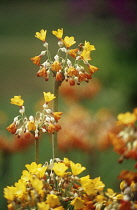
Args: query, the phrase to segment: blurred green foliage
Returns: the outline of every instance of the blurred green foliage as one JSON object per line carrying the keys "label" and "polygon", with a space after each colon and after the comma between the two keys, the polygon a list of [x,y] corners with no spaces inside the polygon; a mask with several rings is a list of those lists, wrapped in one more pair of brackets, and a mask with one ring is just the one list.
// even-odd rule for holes
{"label": "blurred green foliage", "polygon": [[[78,44],[86,40],[95,45],[96,51],[92,53],[92,64],[101,69],[93,75],[100,80],[102,84],[102,89],[98,95],[91,101],[85,101],[83,104],[94,111],[104,107],[108,108],[114,112],[115,116],[120,112],[132,111],[136,104],[136,89],[137,91],[136,76],[137,72],[135,55],[137,42],[135,36],[136,29],[128,32],[130,42],[123,46],[117,35],[124,30],[124,24],[119,20],[113,17],[97,17],[88,12],[83,15],[79,14],[72,14],[76,11],[70,7],[73,5],[66,1],[1,1],[0,10],[0,71],[1,77],[0,86],[0,111],[7,113],[8,119],[5,124],[1,124],[0,134],[4,134],[6,137],[10,136],[5,128],[11,123],[13,118],[18,114],[18,107],[14,106],[9,103],[11,97],[15,95],[21,95],[25,101],[26,111],[29,115],[34,114],[34,107],[37,101],[43,97],[43,91],[52,91],[53,80],[46,82],[41,78],[36,78],[36,73],[38,69],[30,60],[30,58],[40,53],[43,48],[40,41],[34,37],[35,32],[43,28],[48,30],[47,38],[51,52],[54,54],[57,48],[57,42],[56,38],[50,32],[59,28],[64,28],[64,34],[70,36],[74,36]],[[65,156],[76,162],[80,162],[87,167],[86,174],[90,173],[92,177],[100,176],[107,186],[114,187],[115,190],[117,186],[117,176],[119,172],[123,167],[130,168],[134,164],[128,163],[121,165],[117,164],[118,156],[110,150],[103,152],[98,152],[82,155],[80,151],[73,151],[67,154],[62,153],[61,156]],[[34,150],[33,146],[28,150],[19,154],[11,155],[8,160],[8,156],[3,158],[1,153],[1,168],[3,163],[7,165],[3,167],[8,169],[4,174],[1,172],[1,186],[0,193],[4,187],[12,184],[19,179],[25,164],[34,161]],[[51,159],[51,144],[46,136],[41,142],[41,162]],[[1,204],[3,210],[4,208],[4,200],[1,193]]]}

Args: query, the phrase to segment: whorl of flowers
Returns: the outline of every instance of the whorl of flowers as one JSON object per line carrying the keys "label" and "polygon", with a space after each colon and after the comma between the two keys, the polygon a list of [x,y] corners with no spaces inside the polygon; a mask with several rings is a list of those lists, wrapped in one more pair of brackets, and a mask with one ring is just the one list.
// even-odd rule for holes
{"label": "whorl of flowers", "polygon": [[115,193],[112,189],[108,188],[106,192],[104,192],[104,184],[99,177],[91,179],[89,175],[79,178],[78,175],[82,173],[86,168],[82,166],[78,163],[75,163],[66,158],[63,160],[57,159],[51,159],[49,163],[47,161],[42,167],[42,164],[37,164],[34,162],[25,165],[27,169],[22,171],[21,178],[12,186],[7,186],[4,190],[4,196],[7,200],[8,204],[8,209],[27,209],[50,210],[52,209],[57,210],[69,210],[73,209],[78,210],[88,210],[92,209],[97,210],[101,210],[102,208],[106,210],[114,209],[119,210],[126,210],[128,205],[128,210],[132,209],[136,209],[137,205],[131,201],[134,197],[134,193],[137,187],[136,182],[132,180],[128,185],[124,180],[120,185],[121,193]]}
{"label": "whorl of flowers", "polygon": [[113,147],[114,145],[114,150],[121,155],[119,162],[122,162],[124,158],[128,158],[132,159],[137,160],[137,108],[135,108],[132,113],[130,112],[122,113],[118,115],[118,120],[116,124],[119,126],[120,126],[119,132],[117,134],[113,133],[110,134],[110,137],[112,141]]}
{"label": "whorl of flowers", "polygon": [[[46,39],[46,37],[47,31],[42,29],[40,32],[36,32],[36,33],[35,37],[39,39],[43,42],[43,46],[47,49],[41,52],[38,56],[35,56],[31,58],[32,62],[40,67],[40,68],[37,73],[37,76],[45,78],[46,82],[49,78],[49,75],[51,71],[56,80],[61,82],[64,80],[69,81],[69,82],[71,86],[77,84],[79,85],[82,81],[86,81],[87,82],[92,78],[92,74],[99,69],[88,62],[92,59],[90,55],[91,51],[95,50],[95,49],[94,45],[91,45],[90,42],[85,41],[84,43],[80,43],[76,48],[72,49],[69,48],[76,43],[73,36],[71,37],[65,36],[63,40],[62,36],[63,38],[63,29],[59,29],[56,31],[52,31],[53,35],[55,35],[58,39],[58,43],[59,49],[58,49],[56,54],[52,60],[50,53],[50,52],[48,48],[48,43]],[[46,58],[45,62],[41,63],[41,58],[43,57],[46,56]]]}
{"label": "whorl of flowers", "polygon": [[53,93],[52,95],[49,91],[48,93],[43,92],[45,101],[42,112],[40,112],[40,111],[36,113],[35,117],[31,116],[27,117],[25,114],[25,108],[23,105],[24,101],[21,98],[21,96],[13,96],[15,97],[11,99],[11,103],[19,106],[20,108],[19,113],[21,114],[17,116],[14,119],[13,123],[7,127],[7,130],[13,134],[20,136],[25,133],[31,132],[30,133],[34,134],[35,138],[36,139],[37,139],[40,133],[40,132],[47,133],[45,132],[52,133],[59,131],[61,128],[62,127],[58,124],[58,120],[61,118],[62,112],[54,112],[49,108],[48,107],[48,103],[54,99],[55,97]]}

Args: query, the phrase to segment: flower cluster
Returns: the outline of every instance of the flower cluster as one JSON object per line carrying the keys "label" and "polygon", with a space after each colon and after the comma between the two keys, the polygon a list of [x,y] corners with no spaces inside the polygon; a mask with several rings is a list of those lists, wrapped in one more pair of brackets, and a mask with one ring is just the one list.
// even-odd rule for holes
{"label": "flower cluster", "polygon": [[114,147],[114,150],[121,155],[119,162],[122,162],[124,158],[132,159],[137,160],[137,124],[137,108],[135,108],[132,113],[128,112],[119,114],[118,117],[117,126],[120,126],[120,130],[117,134],[111,133],[110,135],[112,143]]}
{"label": "flower cluster", "polygon": [[[100,179],[100,177],[98,177],[91,179],[89,175],[79,178],[78,175],[82,173],[86,168],[82,166],[78,163],[75,163],[66,158],[62,160],[57,158],[55,159],[51,159],[49,163],[47,161],[42,167],[42,164],[37,164],[34,162],[25,165],[27,169],[22,171],[21,178],[16,182],[14,186],[9,186],[4,189],[4,196],[8,202],[8,209],[26,209],[31,208],[41,210],[52,210],[50,209],[59,210],[71,209],[78,210],[101,210],[102,208],[106,210],[114,209],[115,210],[126,210],[137,209],[137,205],[132,201],[134,192],[136,191],[136,182],[132,180],[128,185],[124,180],[120,185],[121,193],[116,193],[111,189],[109,187],[105,193],[104,190],[105,185]],[[125,207],[128,206],[128,208]]]}
{"label": "flower cluster", "polygon": [[[58,49],[56,54],[52,60],[50,53],[50,52],[48,48],[48,43],[46,39],[47,31],[42,29],[40,32],[36,32],[36,33],[35,37],[39,39],[43,42],[43,46],[47,49],[41,52],[38,56],[35,56],[31,58],[32,62],[40,67],[39,71],[37,72],[37,76],[45,78],[46,82],[49,78],[49,75],[51,71],[56,80],[61,82],[64,80],[69,81],[70,85],[72,86],[76,84],[80,85],[79,84],[83,81],[84,81],[88,82],[92,77],[92,75],[96,70],[97,72],[98,68],[88,63],[92,59],[90,55],[91,51],[94,51],[95,49],[94,45],[91,45],[90,42],[85,41],[83,45],[83,43],[79,44],[77,48],[71,49],[69,48],[76,43],[73,36],[70,37],[66,36],[63,39],[63,29],[59,29],[56,31],[52,31],[53,35],[57,36],[59,49]],[[41,63],[41,58],[46,55],[46,59],[45,62]]]}
{"label": "flower cluster", "polygon": [[53,93],[52,95],[49,91],[48,93],[43,92],[45,101],[42,112],[37,112],[35,116],[36,117],[31,116],[27,117],[25,114],[25,107],[23,106],[24,102],[21,98],[21,96],[13,96],[15,97],[11,99],[11,103],[19,106],[20,108],[19,112],[20,114],[20,115],[15,117],[13,123],[7,127],[7,130],[13,134],[18,135],[18,137],[25,133],[30,133],[34,134],[36,140],[39,137],[40,133],[40,132],[47,133],[45,132],[51,133],[55,133],[53,132],[58,131],[62,128],[61,127],[58,123],[58,120],[61,118],[62,112],[54,112],[49,108],[48,107],[48,103],[54,99],[55,97]]}

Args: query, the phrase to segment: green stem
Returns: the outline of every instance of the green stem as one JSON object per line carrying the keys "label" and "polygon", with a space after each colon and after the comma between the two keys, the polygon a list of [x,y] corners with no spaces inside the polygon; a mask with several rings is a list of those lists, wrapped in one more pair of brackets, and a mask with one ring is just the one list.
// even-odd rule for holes
{"label": "green stem", "polygon": [[[59,88],[62,82],[63,81],[57,81],[55,80],[53,92],[55,97],[56,97],[53,102],[53,112],[58,112],[58,96]],[[57,133],[56,131],[53,135],[52,133],[52,145],[53,159],[57,157],[58,157],[58,138]]]}
{"label": "green stem", "polygon": [[39,161],[39,139],[35,139],[35,161],[38,165]]}

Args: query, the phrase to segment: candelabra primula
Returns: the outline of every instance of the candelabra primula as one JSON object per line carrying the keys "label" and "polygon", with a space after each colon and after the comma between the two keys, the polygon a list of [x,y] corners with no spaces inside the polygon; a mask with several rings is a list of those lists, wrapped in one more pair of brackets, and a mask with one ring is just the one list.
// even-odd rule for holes
{"label": "candelabra primula", "polygon": [[[37,76],[45,78],[46,82],[49,78],[49,75],[51,71],[56,80],[61,82],[64,80],[69,81],[70,85],[80,84],[83,81],[89,82],[89,81],[92,77],[93,73],[98,70],[98,68],[88,63],[92,59],[90,55],[91,51],[94,51],[95,49],[94,45],[91,45],[90,42],[85,41],[84,43],[85,44],[81,43],[76,47],[78,48],[70,49],[70,47],[76,43],[73,36],[71,37],[65,36],[63,40],[62,36],[63,38],[63,29],[59,29],[56,31],[52,31],[53,35],[55,35],[58,39],[58,45],[59,47],[56,54],[53,59],[51,58],[50,51],[49,51],[47,39],[46,40],[47,31],[42,29],[40,32],[36,32],[36,33],[35,37],[39,39],[43,42],[43,46],[47,49],[43,51],[37,56],[33,56],[35,57],[31,58],[32,62],[40,67],[39,71],[37,72]],[[41,58],[45,56],[46,54],[46,58],[45,62],[41,63]]]}
{"label": "candelabra primula", "polygon": [[119,132],[117,134],[111,133],[110,132],[110,137],[112,141],[113,147],[114,145],[114,150],[122,156],[119,158],[119,162],[122,162],[124,158],[127,159],[132,159],[137,160],[137,108],[136,108],[132,111],[134,112],[128,112],[119,114],[118,117],[117,126],[120,126]]}

